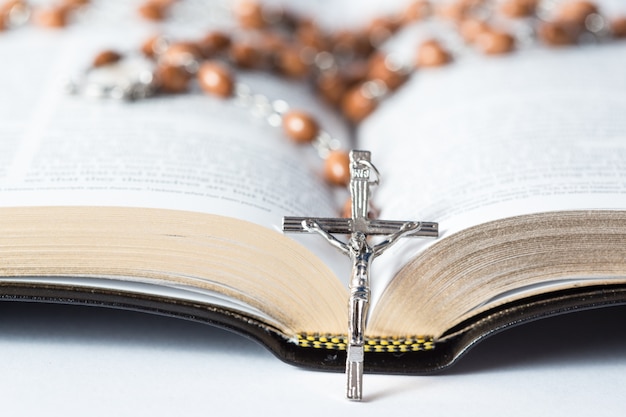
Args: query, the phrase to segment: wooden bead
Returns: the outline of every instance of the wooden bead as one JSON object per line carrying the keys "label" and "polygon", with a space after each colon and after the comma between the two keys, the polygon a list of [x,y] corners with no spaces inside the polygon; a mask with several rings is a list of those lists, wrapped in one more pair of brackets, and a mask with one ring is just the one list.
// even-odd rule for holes
{"label": "wooden bead", "polygon": [[240,42],[235,42],[230,45],[229,51],[230,57],[234,64],[241,68],[250,69],[255,68],[261,65],[262,58],[260,55],[259,51],[249,44]]}
{"label": "wooden bead", "polygon": [[527,17],[533,15],[536,9],[537,5],[537,0],[507,0],[500,4],[499,11],[504,16],[511,18],[516,18]]}
{"label": "wooden bead", "polygon": [[66,26],[68,22],[69,13],[69,9],[64,7],[54,7],[43,9],[39,9],[35,15],[35,19],[34,20],[36,24],[42,27],[51,28],[61,28]]}
{"label": "wooden bead", "polygon": [[66,7],[73,9],[77,9],[89,4],[90,0],[63,0],[59,2],[61,6]]}
{"label": "wooden bead", "polygon": [[564,2],[560,4],[556,12],[556,20],[569,23],[575,24],[580,26],[584,26],[586,18],[590,15],[598,12],[598,8],[595,3],[584,0],[578,0],[576,1]]}
{"label": "wooden bead", "polygon": [[150,0],[140,5],[137,10],[140,16],[146,20],[155,21],[161,21],[165,19],[167,15],[167,6],[158,1]]}
{"label": "wooden bead", "polygon": [[377,106],[377,101],[373,98],[368,97],[363,94],[362,84],[351,88],[343,97],[341,105],[342,111],[345,117],[352,122],[356,123],[361,121],[374,111]]}
{"label": "wooden bead", "polygon": [[347,87],[345,82],[340,74],[338,72],[331,74],[324,74],[319,77],[317,81],[317,90],[325,101],[333,106],[337,106],[339,105]]}
{"label": "wooden bead", "polygon": [[349,166],[350,162],[348,153],[343,151],[332,151],[325,160],[324,169],[324,178],[331,184],[340,186],[344,186],[348,184],[350,179],[350,175]]}
{"label": "wooden bead", "polygon": [[122,55],[116,51],[110,50],[104,50],[96,55],[92,62],[92,67],[96,68],[112,64],[117,62],[122,59]]}
{"label": "wooden bead", "polygon": [[346,218],[351,218],[352,216],[352,202],[351,198],[348,198],[344,204],[342,208],[341,215],[341,217]]}
{"label": "wooden bead", "polygon": [[319,126],[317,122],[310,114],[300,111],[293,110],[284,114],[282,122],[284,132],[289,138],[298,143],[307,143],[313,141],[317,136],[319,132]]}
{"label": "wooden bead", "polygon": [[610,22],[610,27],[612,35],[616,38],[626,38],[626,16],[622,16],[614,19]]}
{"label": "wooden bead", "polygon": [[251,0],[241,0],[237,1],[233,9],[233,12],[240,26],[246,29],[260,29],[266,26],[263,7],[259,2]]}
{"label": "wooden bead", "polygon": [[[346,202],[345,202],[341,213],[342,217],[347,218],[351,218],[352,216],[352,202],[351,198],[348,198]],[[375,208],[372,204],[370,204],[367,215],[368,219],[376,219],[379,215],[379,210]]]}
{"label": "wooden bead", "polygon": [[438,3],[435,11],[438,16],[444,19],[459,22],[467,17],[469,13],[469,7],[462,1],[457,0],[455,1]]}
{"label": "wooden bead", "polygon": [[483,20],[474,18],[469,18],[463,20],[459,25],[459,32],[463,38],[467,43],[474,43],[479,35],[490,30],[490,26]]}
{"label": "wooden bead", "polygon": [[161,53],[162,53],[168,42],[160,35],[153,35],[147,39],[141,44],[140,49],[143,55],[149,58],[154,58]]}
{"label": "wooden bead", "polygon": [[376,47],[384,42],[400,28],[400,21],[392,17],[379,17],[372,20],[367,27],[366,31],[369,42]]}
{"label": "wooden bead", "polygon": [[307,75],[309,71],[309,67],[304,63],[300,56],[300,50],[292,47],[280,48],[276,56],[276,64],[280,72],[288,77],[297,78],[301,78]]}
{"label": "wooden bead", "polygon": [[206,61],[200,65],[197,76],[200,86],[205,92],[224,98],[231,96],[234,88],[234,81],[232,76],[228,69],[219,63],[210,61]]}
{"label": "wooden bead", "polygon": [[409,4],[406,8],[402,14],[401,18],[402,24],[406,25],[423,19],[429,16],[431,12],[431,6],[428,0],[416,0]]}
{"label": "wooden bead", "polygon": [[192,61],[199,61],[202,57],[202,53],[200,47],[195,42],[177,42],[169,45],[159,57],[162,63],[174,65],[185,65]]}
{"label": "wooden bead", "polygon": [[296,42],[302,45],[310,47],[317,51],[325,51],[330,49],[330,46],[328,40],[324,34],[316,25],[312,24],[301,24],[296,28],[295,35]]}
{"label": "wooden bead", "polygon": [[476,45],[484,54],[491,55],[497,55],[511,52],[515,46],[515,41],[513,36],[508,33],[494,30],[490,30],[479,35],[476,40]]}
{"label": "wooden bead", "polygon": [[225,51],[229,46],[231,42],[230,36],[222,32],[218,31],[214,31],[205,35],[198,43],[204,58],[211,58],[216,54]]}
{"label": "wooden bead", "polygon": [[158,66],[155,72],[155,77],[161,91],[165,93],[180,93],[185,92],[188,88],[190,77],[189,73],[182,67],[175,65],[164,64]]}
{"label": "wooden bead", "polygon": [[552,46],[561,46],[574,44],[577,40],[577,31],[572,26],[562,22],[546,22],[539,26],[537,33],[539,38],[546,44]]}
{"label": "wooden bead", "polygon": [[376,54],[369,59],[368,64],[368,68],[366,78],[369,80],[379,80],[383,82],[389,90],[395,90],[405,82],[407,78],[407,74],[402,72],[399,70],[390,68],[385,55],[381,54]]}
{"label": "wooden bead", "polygon": [[422,43],[419,47],[417,52],[416,65],[418,67],[436,67],[444,65],[451,61],[451,56],[437,40],[429,40]]}

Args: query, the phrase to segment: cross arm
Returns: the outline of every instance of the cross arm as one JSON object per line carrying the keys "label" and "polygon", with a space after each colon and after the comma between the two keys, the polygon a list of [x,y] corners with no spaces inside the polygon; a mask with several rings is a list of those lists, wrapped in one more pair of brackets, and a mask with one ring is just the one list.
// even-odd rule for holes
{"label": "cross arm", "polygon": [[[348,218],[313,218],[319,225],[322,228],[329,233],[351,234],[355,231],[353,219]],[[368,235],[385,235],[392,234],[398,231],[408,221],[369,220],[366,224],[366,230],[361,231]],[[420,228],[408,233],[403,236],[410,237],[438,237],[438,223],[434,222],[420,222]],[[303,221],[312,219],[309,217],[283,217],[283,232],[298,232],[305,233],[309,231],[302,226]]]}

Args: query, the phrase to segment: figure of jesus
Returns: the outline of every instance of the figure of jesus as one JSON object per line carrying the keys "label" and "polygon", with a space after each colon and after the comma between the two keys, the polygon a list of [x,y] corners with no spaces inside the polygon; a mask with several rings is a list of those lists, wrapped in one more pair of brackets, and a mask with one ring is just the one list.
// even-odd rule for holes
{"label": "figure of jesus", "polygon": [[349,308],[349,327],[346,372],[348,376],[347,395],[348,399],[360,400],[362,396],[362,384],[364,345],[364,335],[369,306],[370,294],[370,278],[369,273],[373,259],[380,255],[400,238],[408,233],[420,230],[421,222],[406,222],[398,230],[376,245],[372,246],[367,242],[367,237],[363,232],[355,231],[347,243],[341,241],[321,227],[318,222],[313,219],[302,220],[302,227],[309,232],[314,232],[319,234],[340,251],[352,259],[352,271],[349,286],[350,291]]}

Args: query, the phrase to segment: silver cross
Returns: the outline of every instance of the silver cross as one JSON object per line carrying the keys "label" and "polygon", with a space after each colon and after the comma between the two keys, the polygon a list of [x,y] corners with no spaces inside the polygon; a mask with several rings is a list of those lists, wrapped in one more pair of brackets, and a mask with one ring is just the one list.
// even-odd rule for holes
{"label": "silver cross", "polygon": [[[349,287],[350,287],[348,341],[346,366],[347,384],[347,398],[354,400],[361,400],[364,356],[364,335],[369,305],[370,291],[369,273],[373,259],[381,254],[401,237],[438,237],[438,224],[433,222],[394,221],[374,220],[368,218],[369,199],[372,185],[378,185],[380,175],[370,160],[370,152],[354,150],[350,152],[350,171],[351,177],[349,186],[352,200],[351,210],[352,218],[329,218],[283,217],[283,232],[314,232],[319,234],[340,251],[351,258],[353,266]],[[369,235],[389,235],[381,242],[372,246],[366,241]],[[349,242],[342,242],[332,234],[351,234]]]}

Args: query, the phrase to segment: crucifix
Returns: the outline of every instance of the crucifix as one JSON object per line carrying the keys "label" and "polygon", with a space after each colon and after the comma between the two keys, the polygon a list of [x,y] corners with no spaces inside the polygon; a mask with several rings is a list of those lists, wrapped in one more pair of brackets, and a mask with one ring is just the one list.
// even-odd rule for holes
{"label": "crucifix", "polygon": [[[333,246],[352,259],[352,272],[349,284],[350,292],[347,355],[346,364],[347,386],[346,397],[352,400],[361,400],[365,341],[364,336],[370,297],[370,284],[369,273],[373,259],[381,254],[401,237],[438,237],[438,224],[433,222],[395,221],[368,219],[369,200],[372,186],[379,183],[380,175],[370,160],[370,151],[352,150],[350,154],[350,170],[351,218],[327,218],[283,217],[283,232],[291,232],[316,233],[322,236]],[[385,239],[373,246],[366,239],[372,235],[387,235]],[[350,234],[349,240],[344,242],[335,237],[334,234]]]}

